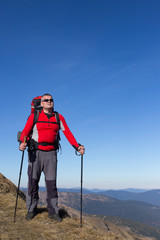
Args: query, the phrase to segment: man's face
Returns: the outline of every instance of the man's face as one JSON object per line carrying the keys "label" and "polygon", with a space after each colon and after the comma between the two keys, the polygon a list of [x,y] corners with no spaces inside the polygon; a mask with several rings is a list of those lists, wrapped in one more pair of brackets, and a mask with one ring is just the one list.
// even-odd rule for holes
{"label": "man's face", "polygon": [[47,95],[43,96],[43,97],[41,101],[41,105],[44,109],[48,109],[53,108],[53,98],[50,96]]}

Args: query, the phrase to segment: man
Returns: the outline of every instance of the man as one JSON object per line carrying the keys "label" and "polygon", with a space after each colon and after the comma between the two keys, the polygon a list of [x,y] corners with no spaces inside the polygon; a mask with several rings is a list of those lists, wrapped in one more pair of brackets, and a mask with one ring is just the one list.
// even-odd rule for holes
{"label": "man", "polygon": [[[24,141],[24,137],[31,137],[31,146],[29,146],[28,176],[28,190],[26,199],[26,203],[28,211],[26,218],[28,220],[32,219],[35,215],[39,197],[38,194],[40,176],[42,171],[44,172],[47,192],[47,199],[48,217],[56,221],[60,222],[62,221],[58,213],[58,198],[56,182],[57,170],[57,136],[59,129],[56,117],[53,111],[54,104],[52,96],[49,94],[44,94],[41,99],[41,105],[43,109],[39,113],[38,119],[35,125],[34,122],[34,112],[30,115],[24,128],[21,135],[20,141],[20,145],[19,149],[23,151],[26,149],[27,145]],[[80,154],[84,154],[85,148],[79,144],[77,142],[66,123],[64,117],[59,113],[60,127],[67,139],[70,143]]]}

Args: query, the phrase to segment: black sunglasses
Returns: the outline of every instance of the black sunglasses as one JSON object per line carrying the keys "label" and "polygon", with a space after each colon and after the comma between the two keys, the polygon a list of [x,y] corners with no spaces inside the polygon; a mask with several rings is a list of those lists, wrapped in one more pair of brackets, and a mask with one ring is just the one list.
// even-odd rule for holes
{"label": "black sunglasses", "polygon": [[43,102],[50,102],[48,101],[53,102],[53,99],[44,99]]}

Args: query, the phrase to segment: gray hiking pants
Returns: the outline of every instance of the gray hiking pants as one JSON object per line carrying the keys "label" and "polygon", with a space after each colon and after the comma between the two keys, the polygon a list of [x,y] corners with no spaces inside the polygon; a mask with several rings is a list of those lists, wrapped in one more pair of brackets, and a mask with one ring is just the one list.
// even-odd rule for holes
{"label": "gray hiking pants", "polygon": [[51,214],[58,214],[58,197],[56,184],[57,170],[57,154],[56,150],[50,151],[42,151],[38,150],[29,154],[28,167],[28,190],[26,199],[26,203],[28,211],[29,212],[33,212],[36,208],[38,203],[39,197],[38,192],[39,186],[39,182],[42,171],[44,172],[47,194],[47,204],[48,212]]}

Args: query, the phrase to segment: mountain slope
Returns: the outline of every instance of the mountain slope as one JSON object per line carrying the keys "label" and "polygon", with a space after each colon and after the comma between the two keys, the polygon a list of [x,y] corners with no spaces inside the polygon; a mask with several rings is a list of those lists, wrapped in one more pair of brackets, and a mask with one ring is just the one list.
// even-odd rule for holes
{"label": "mountain slope", "polygon": [[[160,207],[153,206],[149,204],[143,202],[133,201],[122,201],[118,200],[108,197],[100,195],[87,194],[83,194],[83,210],[85,213],[92,214],[101,215],[118,216],[123,218],[127,218],[136,221],[141,222],[147,224],[158,226],[160,227]],[[69,206],[78,210],[79,210],[79,203],[80,195],[75,193],[61,193],[59,194],[61,203]]]}
{"label": "mountain slope", "polygon": [[46,217],[48,214],[45,207],[38,209],[38,213],[35,218],[29,221],[25,220],[26,209],[25,208],[25,198],[24,194],[20,192],[18,203],[17,212],[16,222],[13,222],[14,209],[16,196],[17,187],[7,179],[0,173],[0,234],[0,239],[3,240],[40,240],[38,239],[45,240],[80,240],[84,239],[91,240],[116,240],[114,239],[123,240],[141,240],[149,238],[137,236],[137,234],[129,233],[122,228],[115,226],[114,224],[95,217],[83,216],[83,226],[84,227],[80,228],[79,219],[79,212],[68,207],[61,208],[60,213],[63,218],[64,216],[62,223],[56,223]]}
{"label": "mountain slope", "polygon": [[130,192],[121,190],[107,190],[103,192],[98,192],[97,194],[106,196],[114,198],[120,200],[128,200],[132,199],[136,194],[137,196],[137,193]]}
{"label": "mountain slope", "polygon": [[153,205],[159,206],[160,208],[160,189],[154,189],[156,190],[152,190],[137,194],[136,194],[130,198],[132,200],[141,201],[149,203]]}
{"label": "mountain slope", "polygon": [[132,200],[144,202],[148,203],[152,205],[160,206],[160,189],[154,189],[156,190],[151,190],[140,192],[132,192],[121,190],[109,190],[102,192],[98,192],[97,194],[106,196],[114,198],[120,200]]}

